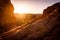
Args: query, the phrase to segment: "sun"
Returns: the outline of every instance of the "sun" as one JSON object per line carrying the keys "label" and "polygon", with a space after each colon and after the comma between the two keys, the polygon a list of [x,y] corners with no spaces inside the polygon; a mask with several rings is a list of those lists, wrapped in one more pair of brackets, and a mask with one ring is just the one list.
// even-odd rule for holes
{"label": "sun", "polygon": [[28,13],[29,11],[27,6],[21,5],[22,6],[15,7],[14,13],[18,13],[23,14],[24,13]]}

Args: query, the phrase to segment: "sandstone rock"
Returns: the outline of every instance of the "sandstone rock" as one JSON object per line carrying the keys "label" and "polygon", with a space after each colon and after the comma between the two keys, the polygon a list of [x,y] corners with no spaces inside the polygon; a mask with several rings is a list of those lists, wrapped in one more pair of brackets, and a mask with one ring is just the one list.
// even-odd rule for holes
{"label": "sandstone rock", "polygon": [[13,13],[14,9],[13,5],[11,4],[10,0],[0,0],[0,31],[5,31],[10,29],[14,27],[10,27],[14,25],[15,25],[16,21],[16,20]]}

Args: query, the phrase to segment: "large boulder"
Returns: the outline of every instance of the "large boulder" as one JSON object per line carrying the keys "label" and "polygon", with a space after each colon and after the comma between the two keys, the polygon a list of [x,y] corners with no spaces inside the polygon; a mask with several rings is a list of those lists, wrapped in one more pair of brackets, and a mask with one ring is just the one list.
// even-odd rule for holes
{"label": "large boulder", "polygon": [[16,20],[13,13],[14,9],[13,5],[11,4],[10,0],[0,0],[0,32],[2,32],[12,29],[10,28],[14,28],[11,26],[15,25],[16,21]]}

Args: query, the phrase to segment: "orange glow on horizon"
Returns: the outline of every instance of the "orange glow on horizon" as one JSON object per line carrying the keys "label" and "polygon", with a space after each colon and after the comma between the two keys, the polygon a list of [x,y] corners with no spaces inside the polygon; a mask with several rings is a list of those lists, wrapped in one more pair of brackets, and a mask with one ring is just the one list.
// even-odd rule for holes
{"label": "orange glow on horizon", "polygon": [[[35,14],[40,13],[38,14],[42,13],[42,10],[44,9],[40,8],[40,6],[36,4],[35,6],[35,3],[30,3],[22,1],[19,2],[19,1],[15,3],[13,0],[12,3],[14,7],[14,13],[23,14]],[[36,7],[36,5],[37,5],[37,6]]]}

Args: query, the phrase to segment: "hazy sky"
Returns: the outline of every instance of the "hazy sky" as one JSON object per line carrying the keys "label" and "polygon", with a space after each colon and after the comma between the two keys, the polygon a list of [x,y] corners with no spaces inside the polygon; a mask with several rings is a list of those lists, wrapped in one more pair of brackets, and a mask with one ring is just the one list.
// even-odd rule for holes
{"label": "hazy sky", "polygon": [[11,0],[12,3],[15,9],[14,12],[17,13],[42,13],[45,8],[55,3],[60,2],[60,0]]}

